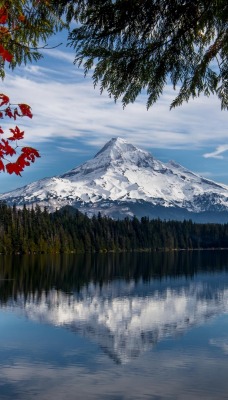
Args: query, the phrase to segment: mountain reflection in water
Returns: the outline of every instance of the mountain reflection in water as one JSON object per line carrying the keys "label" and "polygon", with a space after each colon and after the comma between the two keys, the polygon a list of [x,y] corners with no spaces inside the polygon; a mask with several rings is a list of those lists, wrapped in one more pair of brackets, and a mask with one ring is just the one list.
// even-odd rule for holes
{"label": "mountain reflection in water", "polygon": [[94,341],[117,362],[124,364],[151,348],[164,338],[182,333],[194,325],[202,324],[209,318],[228,312],[228,251],[206,252],[142,254],[63,256],[50,257],[45,256],[2,258],[3,262],[0,268],[0,299],[2,308],[13,309],[34,321],[67,328]]}

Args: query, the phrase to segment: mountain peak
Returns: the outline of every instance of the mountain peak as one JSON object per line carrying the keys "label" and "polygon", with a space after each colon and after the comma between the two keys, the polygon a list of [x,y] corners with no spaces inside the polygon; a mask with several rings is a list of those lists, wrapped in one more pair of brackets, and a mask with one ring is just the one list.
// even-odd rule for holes
{"label": "mountain peak", "polygon": [[160,162],[156,162],[153,157],[150,153],[138,148],[120,137],[115,137],[117,138],[113,138],[103,146],[103,147],[95,156],[93,160],[101,166],[118,165],[122,164],[125,169],[129,165],[134,165],[140,167],[149,167],[147,166],[154,167],[158,163],[160,168]]}
{"label": "mountain peak", "polygon": [[95,158],[101,155],[103,157],[105,153],[111,157],[111,159],[119,159],[125,153],[140,150],[136,148],[136,147],[129,143],[125,140],[119,137],[114,137],[116,138],[113,138],[104,145],[100,151],[96,154],[94,158]]}

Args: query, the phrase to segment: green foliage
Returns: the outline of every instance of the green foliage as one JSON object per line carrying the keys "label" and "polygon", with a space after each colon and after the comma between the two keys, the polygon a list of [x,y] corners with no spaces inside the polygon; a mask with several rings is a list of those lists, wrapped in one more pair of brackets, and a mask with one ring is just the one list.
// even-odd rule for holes
{"label": "green foliage", "polygon": [[61,15],[65,13],[68,23],[74,19],[79,25],[72,30],[69,36],[69,42],[76,52],[75,64],[84,64],[85,74],[94,67],[93,78],[95,86],[99,81],[101,93],[105,88],[115,100],[122,97],[123,106],[134,101],[144,88],[148,96],[147,104],[148,108],[156,102],[163,92],[165,86],[170,80],[174,88],[180,91],[171,104],[171,108],[181,105],[185,101],[203,94],[207,96],[211,94],[216,94],[220,100],[222,109],[228,109],[227,69],[228,39],[228,29],[227,25],[228,5],[227,0],[158,0],[93,0],[63,0],[54,2],[55,9]]}
{"label": "green foliage", "polygon": [[228,248],[228,224],[198,224],[187,221],[182,222],[172,221],[150,220],[144,216],[140,222],[136,217],[131,220],[127,218],[123,220],[113,220],[99,215],[90,219],[85,215],[74,209],[63,209],[52,214],[48,214],[46,210],[42,211],[38,206],[30,210],[25,207],[21,210],[15,207],[11,208],[3,202],[0,206],[0,253],[5,254],[58,253],[91,253],[98,252],[102,253],[124,251],[124,252],[137,251],[169,250],[178,249],[221,248]]}
{"label": "green foliage", "polygon": [[40,50],[46,47],[46,42],[48,38],[56,32],[56,31],[64,26],[63,22],[57,17],[52,6],[52,1],[42,0],[43,1],[31,0],[8,0],[0,2],[0,9],[1,11],[5,10],[6,22],[1,26],[0,33],[0,43],[13,57],[9,63],[1,57],[0,66],[0,76],[4,79],[6,63],[12,69],[13,69],[20,64],[39,60],[42,56]]}

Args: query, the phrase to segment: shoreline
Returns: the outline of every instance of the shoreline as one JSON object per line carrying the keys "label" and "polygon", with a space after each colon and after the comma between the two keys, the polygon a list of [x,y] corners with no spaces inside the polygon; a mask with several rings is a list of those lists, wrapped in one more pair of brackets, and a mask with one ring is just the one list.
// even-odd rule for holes
{"label": "shoreline", "polygon": [[59,252],[33,252],[23,253],[19,252],[11,253],[0,253],[0,256],[17,256],[50,255],[72,255],[93,254],[106,254],[135,253],[160,253],[165,252],[163,253],[174,252],[186,252],[207,251],[228,251],[228,248],[216,248],[212,247],[214,248],[184,248],[176,249],[178,248],[170,249],[165,248],[153,249],[142,249],[120,250],[122,249],[116,250],[109,250],[91,251],[77,252],[79,251]]}

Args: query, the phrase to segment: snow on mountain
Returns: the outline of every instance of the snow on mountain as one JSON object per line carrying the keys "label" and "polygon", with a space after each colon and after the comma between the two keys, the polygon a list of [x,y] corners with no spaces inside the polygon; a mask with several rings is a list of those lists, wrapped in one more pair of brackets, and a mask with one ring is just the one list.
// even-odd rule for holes
{"label": "snow on mountain", "polygon": [[24,205],[39,204],[41,207],[45,206],[51,211],[69,204],[91,215],[98,212],[115,217],[123,217],[127,215],[146,215],[153,216],[153,210],[156,210],[157,215],[165,218],[170,217],[182,220],[188,213],[190,219],[193,214],[212,213],[216,221],[218,213],[228,221],[228,186],[216,183],[197,175],[172,161],[166,164],[155,159],[151,154],[136,147],[121,138],[113,138],[96,154],[94,158],[62,175],[50,178],[46,178],[10,192],[0,195],[0,200],[6,200],[9,204]]}

